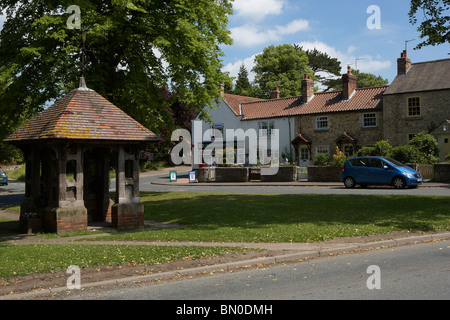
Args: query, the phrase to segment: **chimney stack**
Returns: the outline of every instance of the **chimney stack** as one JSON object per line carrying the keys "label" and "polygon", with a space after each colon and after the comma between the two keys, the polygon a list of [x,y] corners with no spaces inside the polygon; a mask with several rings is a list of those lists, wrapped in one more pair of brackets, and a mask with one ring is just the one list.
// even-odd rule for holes
{"label": "chimney stack", "polygon": [[304,77],[304,78],[301,83],[302,101],[304,103],[306,103],[310,101],[314,95],[314,82],[309,75],[305,74]]}
{"label": "chimney stack", "polygon": [[221,83],[219,84],[221,96],[224,97],[225,93],[225,84],[223,83]]}
{"label": "chimney stack", "polygon": [[270,99],[280,99],[280,92],[278,87],[275,87],[273,91],[270,94]]}
{"label": "chimney stack", "polygon": [[348,68],[347,74],[344,74],[342,78],[343,84],[343,100],[349,100],[350,98],[357,88],[357,77],[351,73],[351,68],[349,65]]}
{"label": "chimney stack", "polygon": [[411,61],[408,57],[407,59],[407,51],[405,50],[401,53],[401,57],[397,60],[398,71],[398,75],[402,75],[406,74],[409,70],[411,66]]}

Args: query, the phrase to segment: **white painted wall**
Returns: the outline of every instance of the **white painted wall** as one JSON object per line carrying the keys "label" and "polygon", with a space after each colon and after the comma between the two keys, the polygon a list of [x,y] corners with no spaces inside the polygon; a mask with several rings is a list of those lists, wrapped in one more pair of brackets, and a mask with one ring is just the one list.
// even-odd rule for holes
{"label": "white painted wall", "polygon": [[[226,140],[226,130],[231,129],[236,130],[241,129],[245,132],[249,129],[254,129],[257,134],[259,131],[259,122],[274,122],[274,129],[279,129],[279,144],[278,155],[282,164],[286,160],[281,158],[283,153],[288,154],[291,152],[293,160],[295,158],[294,149],[290,142],[294,139],[294,124],[295,122],[293,116],[289,119],[288,117],[267,119],[247,120],[242,120],[241,116],[235,114],[225,101],[220,100],[220,104],[214,109],[207,111],[211,119],[211,123],[215,125],[219,124],[223,125],[224,140]],[[206,130],[211,129],[211,124],[204,122],[202,124],[202,137],[204,137]],[[250,153],[249,148],[252,147],[257,151],[257,146],[249,146],[248,138],[246,139],[245,148],[245,153]],[[208,139],[203,139],[203,141],[211,141]],[[198,117],[196,120],[201,121]],[[193,138],[195,134],[193,131]]]}

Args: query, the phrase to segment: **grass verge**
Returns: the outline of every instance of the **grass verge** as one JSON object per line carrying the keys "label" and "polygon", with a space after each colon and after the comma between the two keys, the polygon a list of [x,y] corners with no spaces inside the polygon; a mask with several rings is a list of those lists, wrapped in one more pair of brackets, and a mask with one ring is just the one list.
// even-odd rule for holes
{"label": "grass verge", "polygon": [[76,265],[81,268],[92,267],[103,265],[152,265],[170,262],[178,260],[197,260],[197,259],[224,255],[230,252],[245,252],[246,250],[241,248],[180,246],[168,247],[124,245],[66,245],[60,244],[48,245],[44,244],[16,245],[0,245],[0,278],[7,279],[11,277],[36,273],[49,273],[67,269],[71,265]]}
{"label": "grass verge", "polygon": [[433,232],[450,230],[450,197],[401,196],[327,195],[266,195],[199,193],[141,193],[141,200],[144,204],[146,219],[184,224],[182,228],[116,235],[105,239],[110,240],[212,241],[273,242],[318,242],[340,237],[349,237],[388,233],[393,231],[416,232]]}

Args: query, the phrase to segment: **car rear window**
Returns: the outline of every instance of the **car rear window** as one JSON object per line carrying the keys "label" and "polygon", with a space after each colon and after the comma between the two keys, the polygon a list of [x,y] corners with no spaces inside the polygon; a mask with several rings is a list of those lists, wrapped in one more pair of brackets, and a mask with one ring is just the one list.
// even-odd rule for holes
{"label": "car rear window", "polygon": [[369,160],[365,158],[360,158],[358,159],[353,159],[349,160],[352,166],[363,167],[367,167],[369,164]]}

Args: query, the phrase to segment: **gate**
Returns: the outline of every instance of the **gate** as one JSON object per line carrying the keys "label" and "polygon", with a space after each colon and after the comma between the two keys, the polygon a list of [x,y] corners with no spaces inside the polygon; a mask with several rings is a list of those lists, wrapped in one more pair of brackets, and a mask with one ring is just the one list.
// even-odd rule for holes
{"label": "gate", "polygon": [[249,170],[249,181],[256,180],[256,181],[260,181],[261,179],[261,168],[254,168],[250,167]]}

